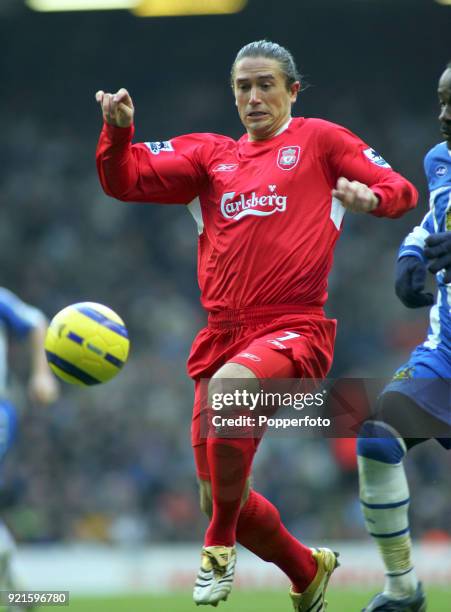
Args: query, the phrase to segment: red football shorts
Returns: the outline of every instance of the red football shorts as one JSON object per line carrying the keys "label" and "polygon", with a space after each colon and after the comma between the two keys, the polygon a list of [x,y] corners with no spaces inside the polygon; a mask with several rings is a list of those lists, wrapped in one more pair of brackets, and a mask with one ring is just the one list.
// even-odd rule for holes
{"label": "red football shorts", "polygon": [[[195,382],[195,392],[191,434],[198,477],[204,480],[209,480],[209,472],[206,451],[206,438],[201,436],[200,425],[201,388],[200,379],[212,377],[221,366],[228,362],[238,363],[252,370],[257,378],[302,378],[319,380],[325,378],[331,366],[337,321],[325,318],[322,309],[318,307],[303,308],[297,305],[281,305],[260,307],[210,314],[207,327],[201,330],[194,341],[188,361],[188,372]],[[256,439],[254,444],[258,445],[260,439]]]}

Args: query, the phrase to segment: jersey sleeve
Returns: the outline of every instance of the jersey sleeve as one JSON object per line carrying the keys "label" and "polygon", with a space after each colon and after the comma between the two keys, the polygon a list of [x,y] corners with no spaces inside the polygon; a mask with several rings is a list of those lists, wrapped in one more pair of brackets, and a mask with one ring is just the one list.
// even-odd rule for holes
{"label": "jersey sleeve", "polygon": [[451,179],[449,178],[451,173],[451,158],[444,142],[434,147],[425,155],[424,162],[424,171],[428,183],[429,193],[429,205],[434,221],[435,232],[451,231]]}
{"label": "jersey sleeve", "polygon": [[405,238],[400,247],[398,255],[398,259],[407,256],[416,256],[424,262],[427,263],[423,253],[425,244],[425,241],[429,235],[435,233],[435,225],[433,212],[429,211],[423,219],[420,225],[415,227]]}
{"label": "jersey sleeve", "polygon": [[417,190],[408,180],[393,170],[387,162],[375,151],[349,130],[334,124],[328,124],[328,128],[322,130],[322,145],[333,186],[341,175],[351,181],[355,180],[367,185],[379,197],[379,205],[371,214],[382,217],[398,217],[416,206],[418,195]]}
{"label": "jersey sleeve", "polygon": [[443,163],[440,159],[436,160],[438,146],[434,146],[426,155],[424,159],[424,170],[428,185],[430,194],[429,199],[429,211],[425,216],[421,224],[413,229],[403,241],[399,250],[398,258],[410,255],[417,256],[426,263],[426,259],[423,253],[425,241],[429,235],[447,230],[447,224],[448,214],[451,219],[451,189],[449,185],[441,182],[440,179],[434,171],[434,167],[444,167]]}
{"label": "jersey sleeve", "polygon": [[97,167],[101,184],[106,194],[123,201],[187,204],[198,196],[205,178],[201,157],[206,138],[201,133],[177,137],[169,141],[132,144],[134,128],[118,128],[105,123],[99,138],[96,155]]}
{"label": "jersey sleeve", "polygon": [[18,298],[15,294],[8,290],[0,287],[0,318],[5,324],[8,330],[14,335],[20,338],[27,336],[32,329],[46,322],[46,318],[40,310],[27,304]]}

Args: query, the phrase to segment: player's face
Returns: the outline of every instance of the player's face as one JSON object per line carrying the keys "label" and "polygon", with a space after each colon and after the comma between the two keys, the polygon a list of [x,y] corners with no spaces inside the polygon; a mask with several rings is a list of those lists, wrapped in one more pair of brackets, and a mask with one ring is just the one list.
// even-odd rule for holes
{"label": "player's face", "polygon": [[441,126],[441,131],[448,145],[448,149],[451,149],[451,68],[447,68],[443,73],[439,81],[438,90],[438,94],[440,105],[440,110],[439,119]]}
{"label": "player's face", "polygon": [[240,118],[248,133],[250,140],[260,140],[270,138],[287,122],[291,115],[291,105],[296,99],[300,86],[299,82],[296,82],[287,89],[285,77],[281,70],[278,62],[274,59],[259,57],[248,57],[239,61],[235,67],[233,83],[236,104]]}

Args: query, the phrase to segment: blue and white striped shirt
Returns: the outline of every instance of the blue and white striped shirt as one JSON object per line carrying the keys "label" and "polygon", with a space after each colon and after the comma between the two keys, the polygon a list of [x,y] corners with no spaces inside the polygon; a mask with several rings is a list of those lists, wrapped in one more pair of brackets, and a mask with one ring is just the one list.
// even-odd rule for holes
{"label": "blue and white striped shirt", "polygon": [[[430,234],[447,231],[451,231],[451,152],[448,148],[446,142],[442,142],[431,149],[426,155],[424,161],[424,168],[428,183],[430,195],[429,203],[430,208],[419,227],[415,227],[411,233],[407,236],[400,247],[399,258],[408,255],[414,255],[426,262],[423,252],[426,239]],[[449,354],[451,361],[451,283],[444,284],[444,271],[439,271],[436,275],[436,279],[438,291],[436,301],[430,311],[430,323],[427,337],[422,346],[428,349],[434,350],[438,348]]]}
{"label": "blue and white striped shirt", "polygon": [[46,320],[44,315],[40,310],[25,303],[21,300],[13,293],[6,288],[0,287],[0,398],[5,396],[8,367],[7,342],[9,333],[15,337],[22,338],[27,336],[31,330]]}

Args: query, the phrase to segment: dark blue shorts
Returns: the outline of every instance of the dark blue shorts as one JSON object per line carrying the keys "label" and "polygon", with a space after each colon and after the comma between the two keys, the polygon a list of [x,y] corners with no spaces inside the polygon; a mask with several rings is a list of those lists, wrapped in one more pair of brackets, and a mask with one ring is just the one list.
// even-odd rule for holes
{"label": "dark blue shorts", "polygon": [[[396,371],[391,382],[384,389],[382,394],[389,392],[397,392],[405,395],[422,409],[446,425],[451,427],[451,367],[450,356],[444,351],[428,349],[421,345],[414,350],[409,360]],[[438,441],[447,449],[451,449],[451,437],[437,437]]]}

